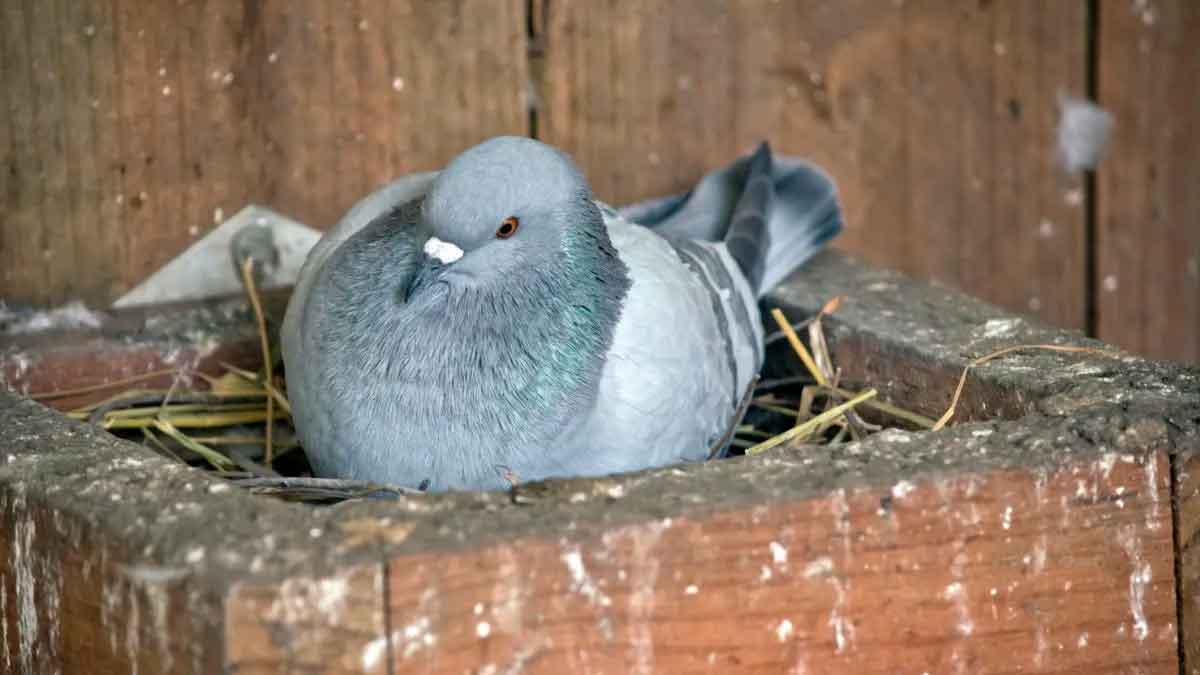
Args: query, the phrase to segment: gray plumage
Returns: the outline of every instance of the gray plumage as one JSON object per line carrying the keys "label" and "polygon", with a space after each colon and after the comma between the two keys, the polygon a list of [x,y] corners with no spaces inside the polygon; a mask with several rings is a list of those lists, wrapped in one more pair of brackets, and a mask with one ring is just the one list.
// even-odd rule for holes
{"label": "gray plumage", "polygon": [[[501,136],[464,152],[441,172],[404,177],[359,202],[314,248],[300,275],[283,327],[283,350],[295,423],[304,447],[318,475],[368,479],[436,490],[503,488],[509,476],[524,481],[554,476],[605,474],[703,458],[735,420],[739,403],[762,363],[762,331],[755,302],[841,228],[832,182],[812,166],[792,160],[773,162],[768,147],[705,178],[693,192],[628,209],[625,217],[594,199],[585,179],[565,153],[531,139]],[[517,219],[510,237],[501,228],[509,217]]]}

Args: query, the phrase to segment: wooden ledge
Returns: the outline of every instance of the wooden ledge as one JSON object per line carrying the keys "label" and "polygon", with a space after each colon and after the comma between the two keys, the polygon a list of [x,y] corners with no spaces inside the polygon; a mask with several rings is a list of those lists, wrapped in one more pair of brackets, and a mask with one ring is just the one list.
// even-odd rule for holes
{"label": "wooden ledge", "polygon": [[[316,508],[251,496],[21,398],[0,391],[0,504],[6,524],[0,539],[3,664],[16,671],[259,672],[501,673],[624,672],[1179,672],[1179,644],[1200,644],[1198,451],[1200,432],[1200,372],[1134,358],[1039,352],[1014,355],[975,369],[958,410],[964,422],[937,433],[884,432],[857,444],[663,469],[596,480],[553,481],[521,486],[519,505],[507,494],[449,494]],[[983,303],[827,253],[810,264],[774,298],[798,319],[837,294],[847,298],[826,331],[843,374],[934,417],[944,409],[964,363],[995,348],[1024,343],[1097,344],[999,312]],[[144,372],[176,350],[193,348],[186,322],[195,308],[172,313],[172,332],[128,340],[128,332],[168,321],[151,312],[102,334],[0,344],[0,372],[16,391],[73,386],[128,370]],[[199,332],[208,347],[234,353],[247,347],[248,323],[232,301]],[[58,364],[84,364],[103,344],[109,370],[68,370]]]}

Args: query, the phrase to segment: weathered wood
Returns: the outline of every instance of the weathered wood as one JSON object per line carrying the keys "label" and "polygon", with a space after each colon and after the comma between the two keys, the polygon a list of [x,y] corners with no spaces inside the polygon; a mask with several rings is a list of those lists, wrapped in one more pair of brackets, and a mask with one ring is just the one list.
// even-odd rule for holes
{"label": "weathered wood", "polygon": [[1166,456],[1156,452],[1141,459],[1111,455],[1041,474],[1017,471],[896,483],[889,487],[835,489],[829,497],[792,503],[782,500],[705,517],[670,517],[606,530],[598,537],[566,535],[558,540],[516,540],[452,556],[436,553],[395,557],[389,574],[395,672],[651,673],[720,672],[1112,672],[1176,672],[1173,556]]}
{"label": "weathered wood", "polygon": [[262,202],[304,222],[327,226],[373,187],[404,172],[438,166],[469,145],[494,134],[526,132],[524,2],[370,3],[335,8],[324,2],[246,3],[235,0],[148,4],[132,0],[67,2],[7,2],[3,10],[3,73],[6,113],[1,118],[5,205],[0,221],[0,298],[10,302],[57,303],[76,296],[96,304],[107,303],[181,252],[192,240],[251,201]]}
{"label": "weathered wood", "polygon": [[[1125,356],[1017,354],[978,368],[963,398],[960,424],[936,433],[887,432],[845,447],[817,446],[607,478],[521,485],[516,492],[419,495],[319,509],[255,497],[0,391],[0,475],[4,642],[13,664],[25,658],[17,633],[23,616],[38,616],[38,639],[27,645],[34,672],[52,672],[76,648],[98,669],[128,670],[130,653],[139,653],[138,672],[203,672],[214,664],[240,672],[602,672],[805,672],[1177,672],[1174,517],[1185,534],[1196,502],[1178,463],[1173,493],[1169,459],[1200,453],[1200,372]],[[940,413],[966,360],[1001,345],[1018,343],[1097,344],[1005,313],[991,306],[829,253],[820,256],[770,300],[798,318],[838,294],[846,298],[825,329],[845,379],[870,381],[882,394],[928,413]],[[137,603],[137,629],[130,633],[131,600],[113,601],[117,581],[58,583],[57,570],[72,568],[75,532],[84,561],[100,556],[108,566],[167,581],[167,639],[151,619],[163,599],[147,591]],[[238,335],[249,315],[213,312],[206,335]],[[140,337],[165,352],[179,347],[164,329]],[[120,620],[96,627],[95,613],[106,597]],[[70,607],[46,590],[68,587],[79,596]],[[43,570],[32,583],[21,569]],[[1181,566],[1184,587],[1196,577]]]}
{"label": "weathered wood", "polygon": [[[368,645],[382,637],[381,565],[372,553],[345,549],[339,529],[327,522],[334,510],[318,511],[254,497],[81,424],[65,423],[50,411],[0,389],[0,424],[5,430],[0,499],[0,566],[3,661],[21,673],[87,672],[204,673],[232,670],[242,672],[313,672],[362,672],[358,667],[337,668],[338,663],[356,664]],[[257,658],[265,650],[274,661]],[[318,553],[327,546],[328,560]]]}
{"label": "weathered wood", "polygon": [[743,2],[596,3],[583,0],[539,2],[545,56],[539,124],[542,137],[575,153],[601,197],[618,203],[686,188],[706,170],[728,161],[760,139],[769,139],[778,151],[811,157],[837,179],[849,223],[837,246],[901,271],[958,285],[976,295],[1068,327],[1084,327],[1085,270],[1083,193],[1080,177],[1067,175],[1054,166],[1053,142],[1059,91],[1081,95],[1085,86],[1086,9],[1084,3],[998,2]]}
{"label": "weathered wood", "polygon": [[225,608],[226,669],[242,674],[291,672],[350,673],[386,673],[388,648],[384,593],[384,569],[376,563],[344,570],[333,576],[317,577],[293,577],[281,582],[235,585],[231,590]]}
{"label": "weathered wood", "polygon": [[[254,368],[261,364],[261,347],[251,312],[240,299],[212,301],[127,310],[104,316],[102,327],[88,333],[20,335],[8,338],[0,346],[0,384],[24,395],[36,396],[58,410],[68,410],[105,399],[122,389],[102,386],[152,373],[161,373],[125,386],[142,388],[167,387],[178,377],[189,383],[196,373],[217,374],[224,372],[222,363]],[[263,301],[268,318],[276,327],[282,320],[288,293],[274,291],[264,294]],[[73,394],[72,390],[94,388]]]}
{"label": "weathered wood", "polygon": [[1179,603],[1181,631],[1180,635],[1184,654],[1184,667],[1180,670],[1187,675],[1200,675],[1200,452],[1193,448],[1191,452],[1181,454],[1175,461],[1175,493],[1177,501],[1176,541],[1178,548]]}
{"label": "weathered wood", "polygon": [[1189,0],[1168,0],[1150,3],[1128,3],[1115,0],[1100,3],[1099,100],[1116,115],[1113,137],[1097,177],[1097,333],[1103,339],[1153,357],[1200,363],[1200,216],[1200,202],[1193,179],[1200,171],[1200,130],[1194,121],[1200,117],[1200,93],[1194,84],[1200,75],[1200,54],[1193,39],[1200,26],[1200,6]]}
{"label": "weathered wood", "polygon": [[132,563],[140,557],[127,551],[117,532],[105,532],[78,514],[65,514],[60,505],[38,503],[18,490],[0,496],[0,510],[7,536],[0,540],[0,597],[5,599],[0,611],[4,616],[4,653],[0,657],[4,673],[98,672],[185,673],[214,672],[221,666],[219,625],[212,620],[221,600],[193,584],[184,568]]}

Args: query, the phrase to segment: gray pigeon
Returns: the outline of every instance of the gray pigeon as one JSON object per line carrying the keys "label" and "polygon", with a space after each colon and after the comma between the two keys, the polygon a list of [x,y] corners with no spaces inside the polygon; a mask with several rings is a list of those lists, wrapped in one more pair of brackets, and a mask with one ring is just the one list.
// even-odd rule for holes
{"label": "gray pigeon", "polygon": [[804,262],[842,227],[833,183],[818,168],[796,159],[773,159],[768,146],[706,177],[690,192],[617,211],[595,200],[584,177],[566,153],[528,138],[498,137],[468,149],[441,171],[403,177],[362,200],[310,251],[287,311],[281,339],[296,430],[317,475],[368,480],[436,490],[494,489],[546,477],[600,475],[706,458],[725,445],[762,362],[764,336],[756,301]]}

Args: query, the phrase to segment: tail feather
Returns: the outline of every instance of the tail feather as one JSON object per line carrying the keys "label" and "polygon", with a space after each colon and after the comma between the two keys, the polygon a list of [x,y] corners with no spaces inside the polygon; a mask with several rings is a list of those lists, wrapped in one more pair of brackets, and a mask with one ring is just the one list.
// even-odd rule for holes
{"label": "tail feather", "polygon": [[768,220],[770,216],[774,189],[772,177],[772,156],[768,145],[764,141],[751,158],[742,191],[736,202],[724,241],[731,256],[741,269],[753,289],[760,289],[767,266],[771,242]]}
{"label": "tail feather", "polygon": [[622,215],[665,236],[724,242],[759,298],[768,293],[817,252],[843,228],[843,221],[834,183],[824,172],[810,162],[788,157],[774,157],[764,142],[755,152],[707,175],[690,192],[634,204],[621,210]]}
{"label": "tail feather", "polygon": [[768,293],[824,247],[843,227],[843,218],[834,183],[828,175],[811,163],[797,159],[781,158],[775,184],[775,194],[769,227],[770,244],[763,278],[756,290],[760,297]]}

